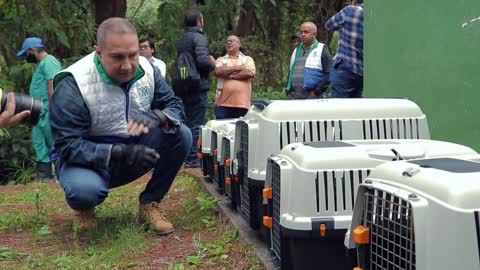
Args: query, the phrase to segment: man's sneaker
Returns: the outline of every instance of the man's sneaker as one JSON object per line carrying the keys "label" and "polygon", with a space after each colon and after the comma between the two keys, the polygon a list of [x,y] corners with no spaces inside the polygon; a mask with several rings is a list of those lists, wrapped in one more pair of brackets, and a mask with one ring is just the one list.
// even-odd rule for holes
{"label": "man's sneaker", "polygon": [[150,226],[150,228],[160,235],[165,235],[174,232],[174,227],[163,215],[160,209],[160,203],[155,202],[143,203],[140,202],[139,207],[139,216],[140,220]]}
{"label": "man's sneaker", "polygon": [[94,230],[97,228],[96,217],[95,208],[93,208],[88,210],[78,211],[74,210],[74,218],[75,216],[74,224],[74,228],[79,231]]}

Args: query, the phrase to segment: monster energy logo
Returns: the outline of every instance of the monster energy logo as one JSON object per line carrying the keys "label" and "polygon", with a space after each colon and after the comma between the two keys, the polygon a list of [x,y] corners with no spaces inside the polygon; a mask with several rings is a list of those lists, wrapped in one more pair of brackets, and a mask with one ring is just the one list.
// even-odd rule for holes
{"label": "monster energy logo", "polygon": [[181,77],[182,79],[186,79],[188,75],[188,72],[186,67],[181,67],[180,69]]}

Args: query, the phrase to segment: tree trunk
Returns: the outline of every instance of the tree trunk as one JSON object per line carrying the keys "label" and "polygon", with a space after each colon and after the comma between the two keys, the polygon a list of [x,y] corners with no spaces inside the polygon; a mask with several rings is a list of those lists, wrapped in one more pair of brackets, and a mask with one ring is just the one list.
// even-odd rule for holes
{"label": "tree trunk", "polygon": [[348,0],[317,0],[318,5],[318,9],[316,13],[315,20],[317,24],[317,39],[328,46],[334,33],[325,28],[325,22],[343,8]]}
{"label": "tree trunk", "polygon": [[255,8],[252,0],[244,0],[241,10],[238,25],[237,36],[242,37],[247,36],[253,34],[255,31]]}
{"label": "tree trunk", "polygon": [[113,17],[125,17],[127,5],[126,0],[93,0],[95,5],[95,19],[97,28],[104,20]]}

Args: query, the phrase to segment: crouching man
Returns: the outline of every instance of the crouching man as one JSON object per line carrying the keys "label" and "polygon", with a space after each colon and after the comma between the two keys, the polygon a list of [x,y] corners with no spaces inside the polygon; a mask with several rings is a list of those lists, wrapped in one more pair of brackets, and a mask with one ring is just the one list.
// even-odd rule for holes
{"label": "crouching man", "polygon": [[100,25],[97,32],[97,44],[93,52],[59,73],[54,78],[54,94],[51,101],[51,125],[55,148],[59,156],[56,166],[59,181],[64,190],[67,203],[74,210],[81,229],[96,229],[95,207],[106,199],[109,189],[130,183],[153,168],[153,174],[145,189],[139,196],[139,218],[160,235],[171,233],[174,229],[173,225],[162,215],[159,203],[168,191],[190,148],[192,139],[190,130],[182,124],[185,117],[181,101],[173,94],[157,67],[152,66],[145,58],[139,56],[138,36],[134,26],[123,18],[110,18]]}

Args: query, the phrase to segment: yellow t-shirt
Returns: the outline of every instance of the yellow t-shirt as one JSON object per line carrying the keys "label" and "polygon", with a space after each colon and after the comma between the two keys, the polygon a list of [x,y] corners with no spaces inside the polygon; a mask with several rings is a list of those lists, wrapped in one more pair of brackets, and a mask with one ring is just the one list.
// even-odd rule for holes
{"label": "yellow t-shirt", "polygon": [[[217,97],[215,103],[218,106],[232,107],[249,109],[251,104],[250,102],[252,89],[252,79],[243,80],[231,79],[224,79],[223,86],[221,90],[220,96]],[[256,70],[254,62],[252,58],[248,56],[244,56],[245,60],[242,61],[245,62],[246,69],[250,71],[255,75]],[[226,66],[233,66],[242,64],[239,57],[228,56],[227,62]],[[224,66],[223,63],[223,56],[216,59],[216,67]]]}

